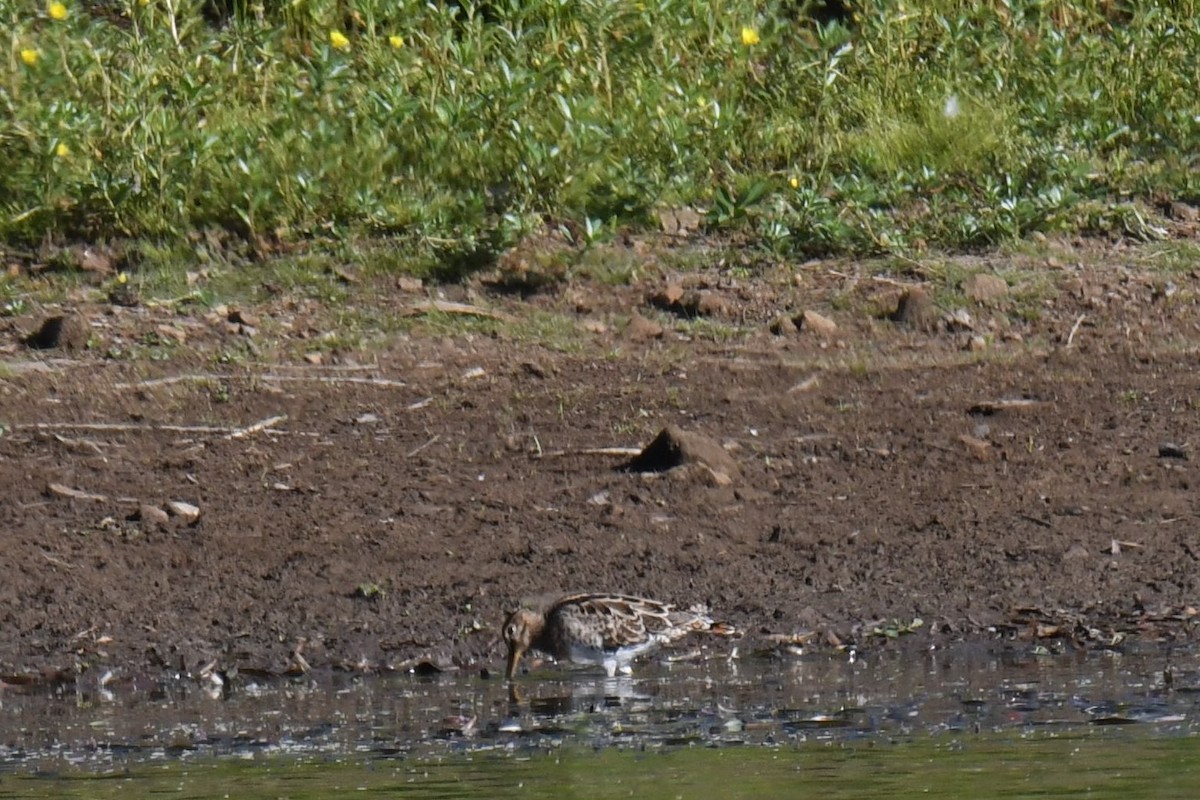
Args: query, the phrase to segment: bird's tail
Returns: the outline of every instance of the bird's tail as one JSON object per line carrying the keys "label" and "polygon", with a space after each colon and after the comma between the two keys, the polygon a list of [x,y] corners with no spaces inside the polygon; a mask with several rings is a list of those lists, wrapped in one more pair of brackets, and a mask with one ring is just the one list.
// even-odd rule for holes
{"label": "bird's tail", "polygon": [[710,624],[705,632],[720,636],[741,638],[742,632],[737,629],[732,624],[722,621],[715,621]]}
{"label": "bird's tail", "polygon": [[682,621],[681,627],[692,632],[705,633],[729,637],[739,637],[743,634],[728,622],[714,620],[709,614],[707,606],[701,605],[693,605],[683,614],[688,618]]}

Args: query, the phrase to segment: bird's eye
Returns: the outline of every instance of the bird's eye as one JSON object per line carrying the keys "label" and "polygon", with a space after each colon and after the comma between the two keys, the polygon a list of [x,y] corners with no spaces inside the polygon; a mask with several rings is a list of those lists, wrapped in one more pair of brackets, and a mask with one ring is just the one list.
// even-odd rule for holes
{"label": "bird's eye", "polygon": [[515,639],[517,634],[515,624],[510,624],[505,628],[504,635],[506,639]]}

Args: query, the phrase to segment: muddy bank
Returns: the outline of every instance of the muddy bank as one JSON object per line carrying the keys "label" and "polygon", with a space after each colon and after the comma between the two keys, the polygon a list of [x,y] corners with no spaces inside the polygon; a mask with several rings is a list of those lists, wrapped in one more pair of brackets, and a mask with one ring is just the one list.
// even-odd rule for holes
{"label": "muddy bank", "polygon": [[[874,311],[895,287],[815,273],[809,282],[711,283],[709,316],[660,309],[652,286],[586,287],[520,300],[499,294],[484,300],[516,320],[554,313],[574,327],[570,346],[504,327],[416,328],[362,351],[311,358],[262,344],[238,364],[213,357],[278,325],[272,342],[296,342],[305,306],[281,302],[242,312],[258,326],[134,308],[76,305],[103,344],[134,342],[165,325],[189,330],[188,344],[165,361],[114,358],[109,346],[33,352],[18,343],[38,317],[11,321],[0,381],[0,530],[0,673],[13,676],[98,669],[388,670],[425,660],[470,669],[498,664],[497,630],[504,611],[522,596],[562,589],[617,590],[709,606],[749,634],[744,648],[771,647],[778,636],[815,632],[811,647],[877,642],[906,631],[919,638],[1008,637],[1053,648],[1119,646],[1123,636],[1189,639],[1198,592],[1193,442],[1200,440],[1200,382],[1190,341],[1199,319],[1192,300],[1162,303],[1160,281],[1098,267],[1036,301],[1036,316],[1011,300],[962,300],[965,320],[943,304],[917,325]],[[736,463],[736,477],[699,468],[643,475],[616,469],[629,458],[599,451],[643,446],[670,424],[715,438]],[[381,313],[396,313],[418,301],[382,292]],[[1175,275],[1173,296],[1191,298],[1198,281]],[[817,308],[832,328],[804,319],[804,309]]]}

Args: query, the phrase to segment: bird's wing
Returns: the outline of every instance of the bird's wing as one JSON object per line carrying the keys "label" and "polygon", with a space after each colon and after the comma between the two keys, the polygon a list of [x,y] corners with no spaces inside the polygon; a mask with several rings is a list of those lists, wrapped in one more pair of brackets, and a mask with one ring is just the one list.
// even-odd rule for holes
{"label": "bird's wing", "polygon": [[671,605],[650,599],[624,595],[595,593],[570,595],[560,599],[550,611],[572,622],[581,638],[591,646],[606,649],[635,646],[646,642],[651,636],[673,627]]}

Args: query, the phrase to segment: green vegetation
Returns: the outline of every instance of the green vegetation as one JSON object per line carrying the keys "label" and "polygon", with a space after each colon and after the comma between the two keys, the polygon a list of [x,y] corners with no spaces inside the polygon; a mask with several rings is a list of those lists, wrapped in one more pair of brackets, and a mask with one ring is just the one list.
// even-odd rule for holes
{"label": "green vegetation", "polygon": [[1200,114],[1193,85],[1200,70],[1200,5],[1043,0],[852,3],[853,15],[819,24],[806,16],[801,0],[647,0],[627,3],[610,0],[321,0],[230,4],[226,20],[213,20],[213,0],[65,0],[41,6],[22,0],[0,0],[0,24],[8,33],[7,66],[0,75],[0,242],[19,250],[42,242],[126,238],[148,243],[141,255],[177,252],[175,244],[211,231],[259,246],[301,241],[325,250],[362,237],[399,238],[465,273],[526,232],[552,224],[583,243],[610,235],[617,227],[657,227],[657,209],[694,206],[710,231],[731,233],[781,254],[889,252],[991,245],[1038,231],[1102,231],[1155,239],[1158,203],[1200,198]]}

